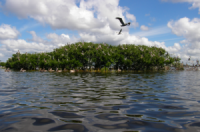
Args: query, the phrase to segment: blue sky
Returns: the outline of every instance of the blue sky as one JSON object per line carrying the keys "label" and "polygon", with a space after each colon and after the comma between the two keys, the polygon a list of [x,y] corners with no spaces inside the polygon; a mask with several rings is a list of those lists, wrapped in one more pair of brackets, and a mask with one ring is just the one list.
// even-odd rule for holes
{"label": "blue sky", "polygon": [[[42,0],[38,1],[26,0],[0,0],[0,60],[5,62],[10,57],[19,50],[21,53],[30,52],[39,52],[52,51],[53,49],[68,43],[72,43],[83,40],[97,43],[104,42],[112,45],[125,44],[130,44],[154,46],[165,48],[167,51],[175,56],[179,56],[186,63],[189,56],[195,61],[199,58],[200,52],[200,20],[199,16],[200,10],[200,0],[108,0],[60,0],[54,1]],[[122,17],[125,22],[131,22],[131,25],[126,27],[120,27],[120,22],[114,17]],[[122,28],[122,34],[117,36],[117,32]]]}

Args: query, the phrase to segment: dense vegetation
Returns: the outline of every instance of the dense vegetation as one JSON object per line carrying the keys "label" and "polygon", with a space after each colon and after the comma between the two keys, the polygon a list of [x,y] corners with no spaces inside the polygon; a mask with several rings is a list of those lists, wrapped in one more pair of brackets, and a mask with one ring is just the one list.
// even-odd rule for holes
{"label": "dense vegetation", "polygon": [[0,62],[0,66],[4,66],[2,67],[6,66],[6,63],[5,62]]}
{"label": "dense vegetation", "polygon": [[34,53],[32,54],[28,53],[22,54],[18,51],[17,53],[12,55],[12,57],[8,59],[6,63],[6,67],[13,69],[19,70],[21,68],[29,70],[34,69],[37,67],[44,68],[46,69],[51,68],[55,70],[57,68],[62,69],[66,68],[67,69],[84,69],[88,66],[91,70],[92,65],[96,69],[100,69],[103,67],[107,68],[111,66],[115,69],[119,69],[117,68],[128,70],[130,69],[135,70],[145,70],[151,69],[156,66],[161,69],[163,66],[171,64],[180,60],[179,58],[175,58],[170,56],[164,49],[153,46],[154,47],[150,47],[142,45],[125,44],[123,45],[113,46],[106,44],[98,44],[82,42],[78,42],[74,44],[68,44],[56,49],[52,52],[44,53]]}

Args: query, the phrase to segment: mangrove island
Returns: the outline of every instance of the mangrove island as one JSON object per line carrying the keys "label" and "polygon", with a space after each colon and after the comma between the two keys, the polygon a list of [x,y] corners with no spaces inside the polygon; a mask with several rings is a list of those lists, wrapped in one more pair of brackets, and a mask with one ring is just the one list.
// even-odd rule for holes
{"label": "mangrove island", "polygon": [[157,70],[161,70],[168,66],[173,65],[177,67],[180,65],[180,57],[174,57],[170,56],[168,52],[164,49],[160,47],[152,46],[139,45],[129,44],[125,44],[114,46],[107,44],[101,43],[97,44],[90,42],[78,42],[73,44],[67,44],[55,49],[51,52],[35,53],[27,53],[21,54],[19,50],[17,53],[12,55],[12,57],[8,59],[5,65],[7,69],[8,68],[16,70],[35,70],[37,69],[41,71],[56,71],[60,72],[65,71],[69,71],[73,72],[77,70],[88,71],[94,70],[96,71],[100,71],[119,70],[117,71],[126,70],[141,71],[148,70],[152,70],[156,68]]}

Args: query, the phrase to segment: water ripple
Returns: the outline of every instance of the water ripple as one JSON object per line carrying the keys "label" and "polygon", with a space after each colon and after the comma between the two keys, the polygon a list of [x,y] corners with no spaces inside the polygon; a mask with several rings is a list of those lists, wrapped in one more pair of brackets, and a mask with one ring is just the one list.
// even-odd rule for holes
{"label": "water ripple", "polygon": [[5,72],[0,68],[0,131],[4,132],[13,131],[62,131],[68,131],[72,130],[76,132],[85,132],[89,131],[93,132],[108,131],[123,132],[134,131],[147,132],[151,131],[156,132],[164,131],[169,132],[198,131],[200,127],[200,112],[199,108],[200,96],[200,80],[200,72],[187,71],[183,71],[148,73],[77,73],[72,74],[68,73],[61,73],[19,72]]}

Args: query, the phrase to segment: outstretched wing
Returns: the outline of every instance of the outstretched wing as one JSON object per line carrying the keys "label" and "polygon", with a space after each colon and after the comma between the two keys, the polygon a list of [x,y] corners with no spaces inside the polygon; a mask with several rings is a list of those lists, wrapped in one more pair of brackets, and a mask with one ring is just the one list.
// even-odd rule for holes
{"label": "outstretched wing", "polygon": [[116,19],[117,19],[122,23],[120,24],[124,25],[124,23],[122,19],[123,18],[116,17]]}
{"label": "outstretched wing", "polygon": [[122,28],[119,32],[120,35],[122,31]]}

